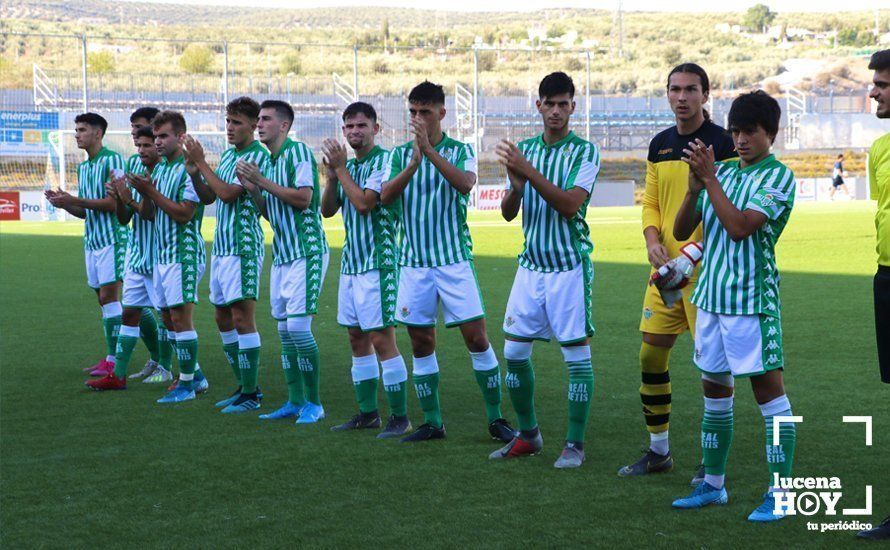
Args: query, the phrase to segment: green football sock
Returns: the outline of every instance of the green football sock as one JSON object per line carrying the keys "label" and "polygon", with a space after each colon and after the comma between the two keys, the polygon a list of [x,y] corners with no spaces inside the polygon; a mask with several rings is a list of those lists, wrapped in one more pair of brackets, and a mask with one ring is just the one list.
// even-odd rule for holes
{"label": "green football sock", "polygon": [[168,330],[161,324],[158,331],[158,342],[159,354],[158,364],[168,370],[172,370],[172,365],[173,345],[169,338]]}
{"label": "green football sock", "polygon": [[241,393],[248,395],[257,392],[257,384],[261,345],[260,337],[258,333],[251,333],[239,335],[238,365],[240,369]]}
{"label": "green football sock", "polygon": [[520,430],[525,431],[535,429],[538,425],[536,417],[534,401],[535,385],[535,375],[531,358],[521,360],[507,360],[507,369],[508,373],[505,380],[513,407],[517,415]]}
{"label": "green football sock", "polygon": [[[180,373],[187,375],[194,375],[196,365],[198,361],[198,344],[197,333],[194,331],[177,332],[176,343],[176,348],[177,356],[180,366]],[[184,381],[180,379],[180,385],[186,388],[192,388],[192,380]]]}
{"label": "green football sock", "polygon": [[[288,401],[297,406],[301,406],[305,404],[304,386],[301,372],[299,369],[299,354],[296,347],[292,342],[289,332],[284,328],[279,327],[279,335],[282,343],[281,362],[285,377],[288,393]],[[282,326],[287,323],[281,322]]]}
{"label": "green football sock", "polygon": [[703,463],[707,475],[724,476],[734,431],[733,397],[726,398],[705,398],[705,408],[701,428],[701,440]]}
{"label": "green football sock", "polygon": [[429,424],[440,429],[443,424],[439,400],[439,394],[438,390],[439,382],[439,372],[426,375],[413,375],[413,382],[417,396],[424,414],[425,423]]}
{"label": "green football sock", "polygon": [[297,348],[299,355],[299,360],[298,365],[303,377],[303,382],[306,392],[307,400],[314,404],[320,405],[319,390],[319,378],[320,358],[317,344],[311,331],[292,331],[291,336]]}
{"label": "green football sock", "polygon": [[142,308],[139,326],[140,331],[140,335],[150,355],[151,360],[159,362],[159,329],[157,321],[151,308]]}
{"label": "green football sock", "polygon": [[485,404],[487,418],[490,423],[502,417],[500,406],[501,400],[501,387],[499,367],[497,358],[490,344],[488,349],[482,352],[470,352],[474,372],[477,383],[482,393]]}
{"label": "green football sock", "polygon": [[112,317],[107,317],[103,318],[103,325],[106,344],[107,356],[115,357],[116,353],[116,349],[117,339],[122,319],[123,318],[119,315]]}
{"label": "green football sock", "polygon": [[567,441],[583,443],[589,415],[590,406],[594,388],[594,376],[590,359],[578,361],[567,361],[569,376],[568,403],[568,426],[566,438]]}
{"label": "green football sock", "polygon": [[770,485],[774,484],[775,473],[782,478],[787,478],[791,477],[793,462],[796,446],[796,428],[794,422],[781,422],[779,428],[779,445],[773,445],[773,420],[774,416],[784,417],[792,415],[790,403],[785,395],[761,406],[766,428],[766,455],[770,476]]}
{"label": "green football sock", "polygon": [[379,370],[376,355],[372,354],[367,356],[357,357],[353,356],[351,373],[356,397],[360,412],[365,413],[371,413],[377,411],[378,406],[377,401],[377,391],[379,375]]}
{"label": "green football sock", "polygon": [[115,357],[114,375],[118,378],[124,379],[127,375],[128,365],[140,334],[140,328],[137,326],[121,326],[117,341],[117,347]]}
{"label": "green football sock", "polygon": [[225,332],[220,332],[224,354],[231,369],[238,385],[242,385],[241,380],[241,370],[239,366],[239,337],[236,330],[232,330]]}
{"label": "green football sock", "polygon": [[407,415],[407,370],[403,357],[399,355],[393,358],[381,361],[381,366],[383,373],[383,379],[384,389],[390,409],[390,414],[401,417]]}

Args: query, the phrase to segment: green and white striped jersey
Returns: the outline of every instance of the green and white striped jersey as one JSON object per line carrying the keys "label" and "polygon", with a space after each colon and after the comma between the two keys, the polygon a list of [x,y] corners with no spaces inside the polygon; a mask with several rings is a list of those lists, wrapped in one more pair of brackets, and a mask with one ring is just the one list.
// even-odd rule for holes
{"label": "green and white striped jersey", "polygon": [[[153,221],[144,219],[134,210],[131,221],[132,225],[128,244],[126,269],[133,272],[147,275],[152,273],[154,264],[155,232]],[[134,154],[127,161],[126,173],[138,175],[148,175],[147,170],[138,154]],[[127,184],[135,201],[142,201],[142,196],[138,191]]]}
{"label": "green and white striped jersey", "polygon": [[595,145],[571,133],[552,146],[545,143],[542,135],[520,142],[518,147],[536,170],[546,177],[553,184],[566,191],[577,186],[587,191],[588,196],[572,219],[567,220],[545,201],[529,182],[525,183],[522,200],[522,225],[525,238],[524,249],[518,257],[519,264],[527,269],[544,272],[556,272],[573,270],[583,259],[588,259],[593,247],[585,217],[588,204],[600,167],[600,153]]}
{"label": "green and white striped jersey", "polygon": [[[361,215],[349,200],[341,186],[338,182],[338,201],[341,206],[345,232],[345,238],[342,252],[341,274],[357,274],[376,269],[396,269],[398,256],[397,240],[398,236],[401,206],[400,200],[384,206],[380,201],[367,215]],[[363,189],[370,189],[380,194],[388,160],[388,152],[376,145],[363,159],[349,159],[346,164],[346,168],[358,186]]]}
{"label": "green and white striped jersey", "polygon": [[196,203],[197,207],[191,220],[183,224],[179,224],[160,208],[157,208],[155,220],[156,240],[155,263],[160,264],[180,263],[198,265],[206,263],[206,250],[200,230],[204,208],[193,186],[191,179],[186,170],[183,157],[181,156],[169,162],[163,157],[153,172],[153,180],[160,193],[172,201],[179,202],[186,200]]}
{"label": "green and white striped jersey", "polygon": [[771,155],[754,165],[740,168],[739,159],[717,162],[717,178],[730,201],[740,210],[752,210],[763,213],[769,219],[754,234],[739,242],[734,242],[719,220],[705,190],[700,194],[697,208],[702,214],[704,254],[700,268],[699,279],[692,297],[693,303],[701,309],[714,313],[736,315],[757,314],[780,317],[779,283],[780,279],[776,264],[775,246],[788,220],[794,203],[796,183],[792,171]]}
{"label": "green and white striped jersey", "polygon": [[[446,265],[472,259],[472,240],[466,221],[466,214],[469,195],[460,193],[449,183],[428,158],[424,157],[402,196],[402,235],[400,265],[415,267],[430,267]],[[434,147],[438,153],[460,170],[477,174],[477,161],[474,150],[470,145],[454,140],[443,133],[443,139]],[[405,169],[413,155],[413,141],[394,148],[383,181],[389,181]]]}
{"label": "green and white striped jersey", "polygon": [[[121,155],[103,146],[93,159],[87,159],[78,165],[78,198],[101,200],[108,195],[104,184],[110,180],[112,170],[124,171],[124,162]],[[84,248],[90,250],[98,250],[114,244],[123,244],[127,242],[129,233],[127,226],[119,224],[115,212],[85,209],[86,213],[84,235]]]}
{"label": "green and white striped jersey", "polygon": [[319,178],[316,161],[310,149],[304,144],[287,138],[283,144],[277,155],[271,155],[268,179],[283,187],[295,188],[312,187],[313,192],[310,204],[305,210],[300,210],[286,203],[268,192],[264,191],[269,219],[274,231],[273,246],[273,265],[285,264],[300,258],[322,254],[328,252],[328,245],[322,227],[320,208]]}
{"label": "green and white striped jersey", "polygon": [[[260,222],[260,214],[250,195],[245,191],[233,202],[227,203],[219,199],[216,200],[216,218],[217,222],[212,250],[213,256],[231,256],[256,257],[264,255],[264,237]],[[265,176],[269,171],[269,152],[256,140],[239,152],[234,147],[226,149],[221,156],[220,163],[216,170],[216,175],[226,184],[242,185],[236,174],[236,164],[240,161],[255,163]]]}

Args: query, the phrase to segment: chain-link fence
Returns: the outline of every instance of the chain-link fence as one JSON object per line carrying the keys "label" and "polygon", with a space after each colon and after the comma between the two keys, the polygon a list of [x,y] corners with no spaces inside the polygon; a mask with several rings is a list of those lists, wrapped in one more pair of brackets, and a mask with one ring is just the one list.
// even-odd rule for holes
{"label": "chain-link fence", "polygon": [[[443,85],[446,92],[445,132],[475,145],[480,156],[480,182],[498,183],[503,175],[494,163],[493,148],[501,138],[517,141],[541,132],[540,116],[534,109],[539,79],[557,69],[571,74],[577,88],[573,130],[610,152],[641,152],[656,132],[674,123],[665,96],[636,97],[603,93],[595,87],[604,81],[603,75],[591,74],[591,59],[600,52],[551,48],[525,49],[490,48],[480,44],[478,48],[426,47],[392,44],[385,47],[263,42],[233,42],[196,39],[145,39],[129,37],[0,33],[0,101],[0,188],[57,186],[64,169],[60,166],[57,136],[72,128],[75,114],[92,110],[108,118],[111,131],[126,131],[130,112],[147,105],[184,112],[191,131],[209,133],[223,130],[225,102],[246,94],[259,101],[272,97],[288,101],[296,111],[294,135],[317,151],[323,138],[339,136],[342,108],[358,98],[376,107],[382,128],[379,140],[387,148],[409,140],[405,97],[410,89],[425,78]],[[804,112],[868,112],[866,97],[818,97],[801,95],[783,105],[783,128],[790,123],[788,137],[795,138],[794,124]],[[723,122],[731,98],[714,89],[709,107],[715,121]],[[125,141],[117,145],[123,153],[132,149]],[[38,123],[16,120],[21,117],[39,119]],[[73,147],[65,147],[62,159],[73,152]]]}

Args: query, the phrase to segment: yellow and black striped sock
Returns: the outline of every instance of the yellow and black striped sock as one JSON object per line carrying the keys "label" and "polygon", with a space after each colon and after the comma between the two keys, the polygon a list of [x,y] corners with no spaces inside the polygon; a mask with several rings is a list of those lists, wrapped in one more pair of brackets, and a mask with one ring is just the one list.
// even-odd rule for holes
{"label": "yellow and black striped sock", "polygon": [[640,388],[640,394],[648,431],[652,434],[659,434],[667,431],[669,427],[669,419],[671,408],[671,388],[669,372],[669,360],[671,348],[653,346],[644,342],[641,347],[640,358],[642,381]]}

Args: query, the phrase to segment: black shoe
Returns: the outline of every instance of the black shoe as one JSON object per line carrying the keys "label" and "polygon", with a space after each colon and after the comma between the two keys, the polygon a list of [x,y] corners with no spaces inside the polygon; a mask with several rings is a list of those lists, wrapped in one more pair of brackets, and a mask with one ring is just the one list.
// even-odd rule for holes
{"label": "black shoe", "polygon": [[856,536],[860,538],[874,540],[886,540],[890,539],[890,516],[886,517],[882,523],[871,529],[859,531]]}
{"label": "black shoe", "polygon": [[704,481],[705,477],[705,468],[703,464],[700,464],[697,468],[695,473],[690,483],[691,487],[696,487]]}
{"label": "black shoe", "polygon": [[342,424],[331,427],[331,431],[343,431],[365,429],[375,429],[379,428],[381,424],[381,420],[378,412],[369,413],[360,413],[354,416],[348,421]]}
{"label": "black shoe", "polygon": [[438,428],[426,423],[420,426],[411,434],[400,439],[400,442],[415,442],[439,439],[444,439],[446,434],[444,426]]}
{"label": "black shoe", "polygon": [[489,424],[488,431],[493,440],[496,440],[505,443],[512,442],[513,438],[519,436],[518,432],[511,427],[505,418],[499,418]]}
{"label": "black shoe", "polygon": [[394,438],[403,436],[411,430],[412,426],[407,416],[399,416],[391,415],[385,427],[376,437],[381,439]]}
{"label": "black shoe", "polygon": [[670,472],[673,468],[673,460],[669,451],[666,455],[661,455],[656,453],[650,449],[646,449],[642,457],[636,462],[621,468],[618,472],[618,476],[636,476],[657,473]]}

